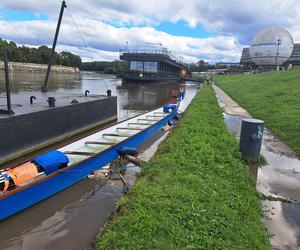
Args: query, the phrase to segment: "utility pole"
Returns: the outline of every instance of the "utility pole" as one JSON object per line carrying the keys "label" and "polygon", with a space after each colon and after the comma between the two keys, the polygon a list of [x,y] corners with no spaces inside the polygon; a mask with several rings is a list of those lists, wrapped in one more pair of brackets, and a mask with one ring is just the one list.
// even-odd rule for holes
{"label": "utility pole", "polygon": [[11,106],[10,91],[9,75],[8,58],[7,52],[8,51],[4,50],[3,51],[4,66],[5,78],[6,92],[7,106],[7,110],[4,110],[0,109],[0,114],[14,114],[14,113]]}
{"label": "utility pole", "polygon": [[62,1],[59,17],[56,29],[55,36],[53,42],[52,48],[49,60],[48,65],[47,71],[43,87],[42,88],[42,92],[47,92],[48,90],[47,88],[49,76],[50,74],[52,63],[55,52],[55,49],[57,41],[60,28],[63,15],[64,9],[64,8],[68,6],[66,5],[65,1]]}
{"label": "utility pole", "polygon": [[276,70],[278,71],[279,70],[278,61],[279,46],[281,45],[281,39],[277,39],[277,47],[276,60],[276,64],[275,62],[276,66]]}

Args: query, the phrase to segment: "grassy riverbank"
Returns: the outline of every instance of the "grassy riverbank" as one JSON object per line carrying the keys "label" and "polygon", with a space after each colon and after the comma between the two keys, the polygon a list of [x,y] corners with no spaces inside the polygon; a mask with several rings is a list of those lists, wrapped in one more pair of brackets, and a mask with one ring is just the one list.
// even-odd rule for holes
{"label": "grassy riverbank", "polygon": [[217,77],[213,80],[228,94],[243,107],[249,111],[252,115],[265,121],[267,127],[275,134],[284,141],[300,156],[300,81],[300,70],[291,70],[293,71],[277,72],[271,72],[253,75],[243,75],[223,76]]}
{"label": "grassy riverbank", "polygon": [[261,222],[261,210],[255,188],[251,180],[246,166],[241,163],[236,139],[228,133],[223,120],[222,114],[211,87],[205,86],[201,92],[197,95],[185,113],[183,118],[176,126],[168,137],[161,145],[158,152],[151,161],[151,167],[144,169],[140,178],[125,198],[119,202],[117,215],[108,225],[104,234],[97,240],[96,249],[222,249],[270,249],[266,231]]}

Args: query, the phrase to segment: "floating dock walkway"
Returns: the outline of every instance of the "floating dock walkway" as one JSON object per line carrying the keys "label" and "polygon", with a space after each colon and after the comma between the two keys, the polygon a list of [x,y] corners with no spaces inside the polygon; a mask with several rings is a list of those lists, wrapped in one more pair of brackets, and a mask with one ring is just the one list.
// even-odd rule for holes
{"label": "floating dock walkway", "polygon": [[[117,119],[117,96],[107,96],[88,94],[56,93],[48,92],[44,93],[40,92],[27,92],[25,93],[11,95],[11,107],[14,113],[12,114],[0,114],[0,125],[1,129],[0,138],[0,162],[4,162],[40,147],[46,146],[55,142],[92,128]],[[6,103],[5,96],[0,96],[0,108],[6,108]],[[55,107],[49,107],[49,98],[54,97]]]}

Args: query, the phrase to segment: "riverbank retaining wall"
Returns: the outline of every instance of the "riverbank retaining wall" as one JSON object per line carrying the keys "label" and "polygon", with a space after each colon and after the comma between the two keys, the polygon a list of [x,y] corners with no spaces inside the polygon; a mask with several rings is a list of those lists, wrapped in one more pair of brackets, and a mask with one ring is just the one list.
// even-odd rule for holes
{"label": "riverbank retaining wall", "polygon": [[[48,65],[44,64],[27,63],[15,62],[9,62],[9,69],[10,71],[35,72],[43,72],[47,71],[47,69]],[[70,67],[58,65],[52,65],[51,70],[52,72],[63,73],[74,73],[79,72],[79,68],[75,67]],[[3,61],[0,61],[0,69],[2,70],[4,69],[4,65]]]}

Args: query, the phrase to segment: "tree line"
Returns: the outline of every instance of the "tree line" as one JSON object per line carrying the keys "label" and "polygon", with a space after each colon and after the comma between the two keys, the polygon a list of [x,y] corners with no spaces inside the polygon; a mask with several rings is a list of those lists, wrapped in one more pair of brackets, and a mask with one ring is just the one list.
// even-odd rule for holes
{"label": "tree line", "polygon": [[[22,45],[23,46],[17,46],[16,42],[3,40],[0,37],[0,50],[6,50],[8,54],[8,60],[15,62],[33,63],[44,64],[48,64],[51,49],[46,46],[41,46],[37,48],[33,48]],[[66,52],[64,51],[59,53],[55,52],[53,60],[53,65],[58,65],[74,67],[80,67],[82,63],[81,57],[70,52]],[[1,52],[0,58],[3,60],[3,56]]]}
{"label": "tree line", "polygon": [[[90,71],[96,71],[103,72],[109,74],[119,74],[128,71],[128,65],[126,61],[115,60],[110,62],[108,61],[104,61],[82,62],[81,57],[70,52],[63,51],[63,52],[57,53],[56,51],[53,60],[53,65],[60,65],[64,66],[77,67],[81,70]],[[44,45],[37,48],[28,47],[23,45],[19,47],[14,41],[7,41],[0,38],[0,50],[7,50],[8,54],[8,60],[15,62],[33,63],[44,64],[48,64],[51,49]],[[214,69],[217,67],[215,65],[211,65],[203,60],[198,61],[200,62],[190,64],[189,67],[190,71],[194,72],[198,72],[205,71],[208,69]],[[0,54],[0,59],[3,60],[1,52]]]}
{"label": "tree line", "polygon": [[201,72],[205,71],[209,69],[216,69],[216,66],[215,65],[211,65],[207,62],[203,61],[205,60],[200,60],[196,63],[191,63],[189,66],[189,70],[192,72]]}
{"label": "tree line", "polygon": [[115,60],[115,61],[108,62],[110,61],[101,61],[87,62],[83,62],[80,68],[81,70],[90,71],[98,71],[103,72],[109,74],[114,74],[118,75],[119,74],[127,71],[128,67],[127,62],[125,61]]}
{"label": "tree line", "polygon": [[191,63],[189,66],[190,71],[193,72],[202,72],[211,69],[233,69],[237,70],[241,68],[242,67],[238,65],[234,65],[228,66],[221,63],[214,65],[208,63],[203,60],[200,60],[196,63]]}
{"label": "tree line", "polygon": [[[64,66],[77,67],[81,70],[92,71],[98,71],[110,74],[119,74],[127,70],[127,63],[123,61],[117,60],[111,62],[105,61],[83,62],[79,56],[69,52],[64,51],[59,53],[55,52],[53,59],[53,65],[60,65]],[[19,47],[14,41],[7,41],[0,38],[0,50],[6,50],[8,54],[8,60],[15,62],[33,63],[44,64],[48,64],[51,49],[44,45],[37,48],[28,47],[23,45]],[[0,52],[0,60],[3,60],[3,56]]]}

